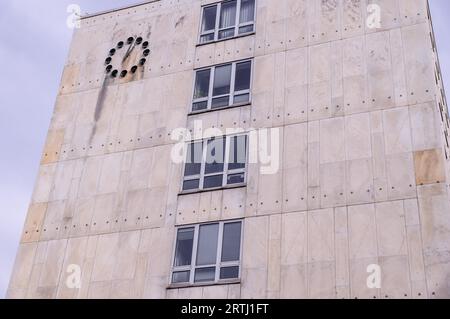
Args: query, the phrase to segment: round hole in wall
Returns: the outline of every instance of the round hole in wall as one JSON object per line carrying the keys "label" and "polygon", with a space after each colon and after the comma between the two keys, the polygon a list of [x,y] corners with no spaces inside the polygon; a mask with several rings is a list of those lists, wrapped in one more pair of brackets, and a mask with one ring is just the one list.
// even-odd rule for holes
{"label": "round hole in wall", "polygon": [[109,73],[110,73],[112,69],[112,65],[108,65],[106,68],[106,72]]}
{"label": "round hole in wall", "polygon": [[112,70],[111,76],[113,77],[117,77],[118,73],[118,70],[114,70],[113,72]]}
{"label": "round hole in wall", "polygon": [[142,46],[145,50],[149,45],[149,42],[148,41],[144,41],[146,42],[143,42]]}
{"label": "round hole in wall", "polygon": [[150,50],[148,49],[146,49],[143,53],[144,56],[148,56],[150,54]]}
{"label": "round hole in wall", "polygon": [[110,56],[112,56],[116,53],[116,49],[111,49],[109,52]]}
{"label": "round hole in wall", "polygon": [[128,45],[129,44],[133,43],[134,39],[133,37],[129,37],[127,40]]}
{"label": "round hole in wall", "polygon": [[143,39],[142,37],[138,37],[136,40],[136,44],[138,44],[138,45],[142,43]]}
{"label": "round hole in wall", "polygon": [[113,58],[109,57],[105,59],[105,64],[108,65],[111,63],[112,59]]}
{"label": "round hole in wall", "polygon": [[143,58],[139,61],[139,65],[143,66],[146,62],[146,60],[147,59]]}
{"label": "round hole in wall", "polygon": [[118,41],[117,47],[120,49],[123,47],[124,43],[125,42],[121,41],[119,43]]}
{"label": "round hole in wall", "polygon": [[128,71],[124,70],[123,70],[120,75],[123,79],[126,75],[127,75]]}
{"label": "round hole in wall", "polygon": [[137,66],[133,66],[131,69],[131,73],[133,74],[136,73],[136,72],[138,68]]}

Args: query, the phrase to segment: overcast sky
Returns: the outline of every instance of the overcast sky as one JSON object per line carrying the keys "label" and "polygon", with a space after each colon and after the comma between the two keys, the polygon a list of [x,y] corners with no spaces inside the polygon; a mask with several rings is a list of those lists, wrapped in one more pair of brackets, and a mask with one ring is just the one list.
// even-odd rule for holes
{"label": "overcast sky", "polygon": [[[84,12],[92,13],[135,3],[137,0],[0,0],[0,137],[0,185],[0,299],[5,294],[19,239],[31,196],[47,131],[51,117],[59,83],[71,39],[72,31],[66,27],[67,6],[72,3],[78,3]],[[450,28],[450,0],[430,0],[444,78],[450,80],[450,42],[447,33]]]}

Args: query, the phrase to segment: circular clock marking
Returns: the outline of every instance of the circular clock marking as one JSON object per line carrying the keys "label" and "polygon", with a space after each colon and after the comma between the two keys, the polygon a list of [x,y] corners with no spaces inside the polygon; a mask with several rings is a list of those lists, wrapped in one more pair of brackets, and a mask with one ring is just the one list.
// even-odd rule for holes
{"label": "circular clock marking", "polygon": [[144,40],[142,37],[130,37],[125,41],[119,41],[116,46],[109,51],[108,57],[106,57],[105,62],[106,67],[105,72],[111,76],[109,77],[115,78],[119,76],[123,78],[130,74],[135,74],[138,70],[139,67],[143,67],[146,62],[146,57],[148,57],[151,52],[149,48],[149,42]]}

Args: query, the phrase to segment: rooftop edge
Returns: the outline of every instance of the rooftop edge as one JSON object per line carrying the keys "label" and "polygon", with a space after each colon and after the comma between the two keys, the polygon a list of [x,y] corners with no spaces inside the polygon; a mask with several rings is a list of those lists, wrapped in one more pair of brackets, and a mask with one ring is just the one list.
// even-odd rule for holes
{"label": "rooftop edge", "polygon": [[125,6],[112,9],[98,12],[91,14],[82,15],[80,19],[82,20],[107,14],[136,7],[152,3],[162,1],[160,0],[151,0],[149,1],[143,1],[138,3]]}

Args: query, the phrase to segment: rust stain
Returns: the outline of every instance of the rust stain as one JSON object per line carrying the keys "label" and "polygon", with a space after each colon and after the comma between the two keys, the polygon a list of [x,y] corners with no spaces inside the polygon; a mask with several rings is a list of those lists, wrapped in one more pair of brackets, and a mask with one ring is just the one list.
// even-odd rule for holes
{"label": "rust stain", "polygon": [[416,185],[424,185],[431,184],[440,183],[445,181],[445,166],[442,151],[439,149],[431,149],[433,150],[418,151],[414,152],[414,158],[416,181]]}

